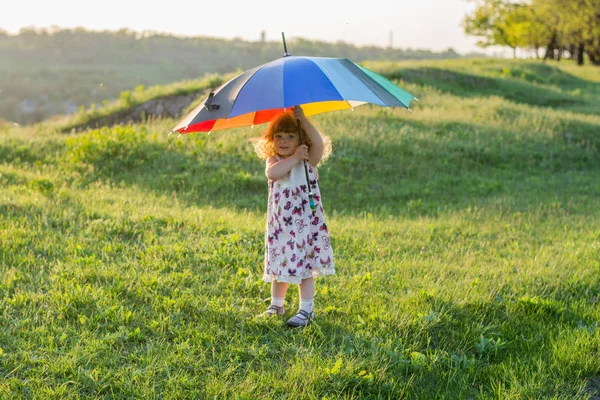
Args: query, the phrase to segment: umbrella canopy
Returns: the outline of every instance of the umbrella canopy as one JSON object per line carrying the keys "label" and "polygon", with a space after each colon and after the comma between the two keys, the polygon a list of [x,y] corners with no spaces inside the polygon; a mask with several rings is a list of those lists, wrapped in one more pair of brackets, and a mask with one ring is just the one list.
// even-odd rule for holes
{"label": "umbrella canopy", "polygon": [[347,109],[363,104],[368,103],[391,107],[396,106],[408,108],[414,97],[382,76],[343,58],[305,57],[287,55],[278,59],[244,72],[215,90],[198,106],[177,124],[173,131],[181,133],[218,131],[222,129],[267,123],[283,111],[294,106],[301,106],[307,116],[329,111]]}

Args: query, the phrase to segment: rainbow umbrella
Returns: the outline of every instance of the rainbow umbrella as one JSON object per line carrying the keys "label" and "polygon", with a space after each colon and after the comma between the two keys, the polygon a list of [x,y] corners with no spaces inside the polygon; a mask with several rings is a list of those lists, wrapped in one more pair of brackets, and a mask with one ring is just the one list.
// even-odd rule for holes
{"label": "rainbow umbrella", "polygon": [[252,126],[269,122],[282,112],[295,106],[302,106],[305,115],[309,116],[328,111],[348,109],[367,103],[390,107],[402,107],[410,110],[409,106],[414,97],[384,77],[347,59],[341,58],[308,57],[292,56],[287,53],[287,47],[283,36],[285,52],[283,57],[247,71],[237,76],[210,93],[208,97],[178,123],[172,132],[183,134],[193,132],[208,132],[243,126]]}

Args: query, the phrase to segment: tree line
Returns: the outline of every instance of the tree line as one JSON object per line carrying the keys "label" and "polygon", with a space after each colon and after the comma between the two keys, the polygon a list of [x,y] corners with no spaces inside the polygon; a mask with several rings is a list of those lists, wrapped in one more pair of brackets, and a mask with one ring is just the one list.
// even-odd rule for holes
{"label": "tree line", "polygon": [[481,47],[494,46],[503,46],[512,48],[515,58],[517,48],[533,50],[539,59],[541,49],[544,53],[543,60],[567,58],[574,59],[582,66],[586,57],[592,65],[600,65],[600,0],[535,0],[521,1],[499,0],[475,0],[477,7],[464,21],[464,29],[467,34],[481,38],[478,43]]}
{"label": "tree line", "polygon": [[[146,87],[201,77],[208,73],[225,73],[252,68],[282,56],[284,51],[282,42],[261,40],[252,41],[206,37],[185,37],[150,31],[137,32],[124,29],[116,31],[94,31],[81,28],[68,29],[59,27],[37,28],[22,28],[17,35],[0,30],[0,118],[21,123],[37,122],[52,115],[74,112],[77,108],[117,98],[121,92],[142,85]],[[291,55],[346,57],[354,61],[459,58],[460,54],[451,49],[442,52],[414,49],[387,48],[374,46],[357,47],[344,42],[327,42],[288,38],[288,50]]]}
{"label": "tree line", "polygon": [[[68,29],[57,27],[41,28],[30,27],[22,28],[17,35],[11,35],[0,29],[0,57],[33,62],[53,62],[87,64],[92,63],[108,64],[177,63],[205,66],[210,66],[210,72],[230,72],[238,68],[248,68],[283,55],[283,47],[281,41],[267,41],[263,40],[247,41],[240,39],[224,39],[208,37],[186,37],[150,31],[137,32],[126,29],[115,31],[94,31],[83,28]],[[299,55],[342,57],[350,58],[358,62],[366,60],[390,60],[456,58],[461,56],[451,49],[443,52],[432,52],[428,50],[389,48],[374,46],[357,47],[341,41],[335,42],[313,41],[300,38],[288,40],[290,54]]]}

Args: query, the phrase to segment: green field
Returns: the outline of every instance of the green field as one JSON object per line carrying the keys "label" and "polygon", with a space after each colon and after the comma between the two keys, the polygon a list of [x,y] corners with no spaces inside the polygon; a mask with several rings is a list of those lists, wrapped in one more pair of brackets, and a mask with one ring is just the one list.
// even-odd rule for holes
{"label": "green field", "polygon": [[[412,111],[369,106],[315,116],[312,121],[333,140],[333,155],[320,169],[320,186],[336,259],[337,275],[316,280],[315,323],[303,329],[289,329],[284,318],[264,321],[253,318],[269,306],[270,286],[261,281],[267,192],[264,164],[254,156],[249,138],[260,134],[264,126],[220,132],[166,137],[176,121],[169,119],[65,135],[56,125],[0,127],[0,398],[66,399],[99,398],[186,399],[190,398],[289,399],[586,399],[600,396],[600,72],[599,68],[505,60],[364,64],[389,76],[419,99]],[[298,289],[291,286],[287,297],[288,318],[297,309]]]}

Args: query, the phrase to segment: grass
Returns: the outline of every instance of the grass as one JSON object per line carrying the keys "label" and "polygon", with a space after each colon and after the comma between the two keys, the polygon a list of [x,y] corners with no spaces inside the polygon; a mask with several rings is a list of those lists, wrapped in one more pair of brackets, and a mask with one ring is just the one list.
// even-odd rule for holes
{"label": "grass", "polygon": [[200,93],[209,89],[218,87],[224,82],[232,78],[235,74],[229,74],[221,76],[216,74],[206,74],[204,77],[193,80],[181,81],[166,85],[157,85],[147,88],[142,85],[136,87],[135,89],[121,92],[118,99],[111,101],[105,100],[103,105],[98,108],[96,104],[92,104],[89,108],[80,107],[77,113],[66,115],[59,115],[51,118],[39,124],[54,129],[59,129],[63,132],[67,132],[79,128],[87,123],[94,121],[99,121],[108,116],[129,110],[150,100],[177,95]]}
{"label": "grass", "polygon": [[[584,399],[599,395],[596,382],[600,372],[600,166],[600,114],[593,108],[598,99],[596,76],[563,66],[499,61],[473,62],[379,65],[399,74],[401,86],[419,98],[412,112],[367,106],[313,117],[316,125],[333,139],[334,153],[320,169],[320,184],[336,257],[337,275],[317,280],[316,323],[301,330],[287,329],[283,320],[262,321],[252,318],[269,305],[269,285],[260,281],[266,204],[264,165],[253,156],[248,138],[261,132],[262,127],[215,133],[166,137],[176,121],[166,120],[65,135],[54,125],[4,129],[0,139],[0,291],[0,398],[309,398]],[[537,93],[555,93],[552,106],[532,95],[519,102],[511,94],[529,91],[534,80]],[[495,89],[462,87],[463,79],[493,79]],[[491,69],[532,71],[533,77],[492,76]],[[288,309],[297,307],[297,288],[289,288]],[[561,76],[557,82],[545,81],[547,66]],[[448,71],[441,75],[431,73],[431,68]]]}

